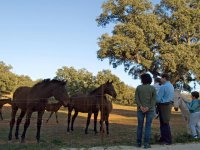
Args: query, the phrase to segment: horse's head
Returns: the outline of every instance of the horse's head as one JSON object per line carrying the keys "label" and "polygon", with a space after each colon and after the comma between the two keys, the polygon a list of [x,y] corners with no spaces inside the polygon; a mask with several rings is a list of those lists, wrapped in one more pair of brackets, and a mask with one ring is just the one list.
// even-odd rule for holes
{"label": "horse's head", "polygon": [[68,90],[66,81],[54,81],[55,83],[54,82],[55,86],[53,91],[53,95],[55,98],[56,99],[61,102],[62,102],[64,106],[67,106],[69,103],[70,99],[68,94]]}
{"label": "horse's head", "polygon": [[107,94],[115,98],[117,97],[117,94],[114,87],[112,83],[113,83],[113,81],[109,82],[108,80],[103,86],[103,87],[105,94]]}
{"label": "horse's head", "polygon": [[178,109],[180,105],[181,95],[180,90],[175,90],[174,93],[174,110],[177,111],[178,111]]}

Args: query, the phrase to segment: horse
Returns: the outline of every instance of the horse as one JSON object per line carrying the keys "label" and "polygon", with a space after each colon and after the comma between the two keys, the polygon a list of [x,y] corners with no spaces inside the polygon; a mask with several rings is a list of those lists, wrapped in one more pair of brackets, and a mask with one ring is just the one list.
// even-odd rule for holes
{"label": "horse", "polygon": [[[175,111],[178,111],[178,108],[180,108],[183,118],[186,123],[187,133],[190,134],[191,134],[191,130],[189,126],[190,118],[190,113],[188,108],[186,104],[186,102],[190,102],[189,101],[186,97],[181,94],[180,90],[175,90],[174,93],[174,107]],[[199,129],[200,127],[200,120],[199,120],[197,126],[198,124]]]}
{"label": "horse", "polygon": [[30,119],[33,112],[38,112],[37,121],[37,128],[36,139],[39,144],[40,138],[40,131],[42,122],[42,118],[45,110],[45,107],[48,101],[48,98],[54,96],[56,100],[63,102],[63,105],[67,106],[69,102],[69,97],[66,83],[65,81],[61,81],[54,79],[53,80],[47,79],[42,80],[44,81],[39,82],[32,87],[20,87],[16,89],[13,96],[12,107],[11,117],[10,124],[10,129],[8,137],[8,140],[11,141],[12,139],[12,132],[15,121],[15,117],[18,109],[19,107],[21,110],[21,112],[17,120],[16,126],[16,130],[15,135],[16,139],[19,139],[18,134],[19,126],[21,122],[26,113],[26,119],[23,132],[21,136],[21,143],[25,143],[25,138],[26,132],[30,124]]}
{"label": "horse", "polygon": [[7,104],[7,103],[11,105],[12,105],[11,98],[7,99],[0,99],[0,114],[1,120],[3,120],[2,111],[2,109],[3,105]]}
{"label": "horse", "polygon": [[71,127],[71,131],[75,130],[73,128],[73,126],[74,122],[78,114],[78,112],[87,113],[88,113],[87,121],[85,130],[85,134],[88,134],[88,128],[89,126],[92,113],[94,113],[94,129],[95,135],[97,132],[97,121],[98,113],[101,107],[105,104],[107,100],[105,94],[107,94],[115,98],[116,98],[117,95],[113,85],[111,84],[114,82],[110,82],[108,81],[104,84],[102,84],[102,85],[95,89],[87,95],[82,94],[80,95],[72,96],[70,99],[70,103],[68,109],[68,125],[67,130],[69,133],[69,126],[71,118],[71,113],[74,108],[75,112],[72,118]]}
{"label": "horse", "polygon": [[106,125],[106,131],[108,135],[109,133],[109,115],[111,112],[113,108],[112,101],[106,100],[106,103],[102,106],[104,107],[99,109],[102,110],[102,116],[100,122],[100,131],[103,131],[104,132],[103,126],[104,120]]}
{"label": "horse", "polygon": [[62,102],[59,102],[55,103],[47,104],[45,108],[46,111],[51,112],[47,120],[46,121],[47,124],[48,122],[54,112],[56,117],[56,121],[58,124],[57,112],[63,104]]}

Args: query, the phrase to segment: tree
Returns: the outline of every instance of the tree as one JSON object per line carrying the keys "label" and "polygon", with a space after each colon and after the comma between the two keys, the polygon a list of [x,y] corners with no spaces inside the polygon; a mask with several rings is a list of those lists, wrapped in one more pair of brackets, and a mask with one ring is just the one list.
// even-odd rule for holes
{"label": "tree", "polygon": [[0,61],[0,93],[8,92],[8,93],[13,91],[15,88],[17,84],[17,79],[16,81],[17,76],[13,73],[11,72],[12,66],[10,65],[6,65],[4,62]]}
{"label": "tree", "polygon": [[111,23],[115,24],[112,35],[104,34],[99,38],[99,46],[100,48],[97,53],[97,57],[101,59],[109,58],[110,63],[115,67],[123,64],[126,72],[127,71],[136,78],[140,75],[141,72],[148,71],[155,77],[162,73],[169,73],[172,77],[172,83],[187,83],[195,79],[200,80],[200,57],[198,57],[200,46],[199,38],[200,36],[200,0],[161,0],[160,4],[154,7],[148,0],[108,0],[102,4],[103,11],[97,19],[98,26],[105,26]]}
{"label": "tree", "polygon": [[41,80],[36,81],[38,80],[34,81],[28,76],[26,75],[17,75],[17,84],[16,88],[22,86],[27,86],[31,87],[35,84]]}
{"label": "tree", "polygon": [[13,74],[15,73],[11,72],[12,66],[10,65],[6,65],[4,62],[0,61],[0,96],[6,94],[10,94],[14,92],[17,87],[22,86],[32,86],[37,82],[39,81],[32,81],[32,80],[29,76],[21,75]]}
{"label": "tree", "polygon": [[71,95],[79,93],[86,93],[91,89],[94,87],[94,76],[89,72],[85,69],[76,70],[75,68],[71,67],[69,68],[64,66],[60,69],[57,70],[56,74],[56,78],[61,79],[65,79],[67,82],[69,89],[70,95]]}

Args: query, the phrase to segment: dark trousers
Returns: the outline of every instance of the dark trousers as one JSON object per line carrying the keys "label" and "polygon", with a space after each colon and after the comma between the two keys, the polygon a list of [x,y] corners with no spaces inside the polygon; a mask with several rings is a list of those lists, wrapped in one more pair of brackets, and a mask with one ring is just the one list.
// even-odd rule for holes
{"label": "dark trousers", "polygon": [[172,139],[170,126],[169,123],[171,114],[171,110],[172,106],[171,104],[162,104],[158,105],[159,114],[160,124],[160,130],[161,136],[160,140],[161,142],[165,142],[170,144],[172,143]]}

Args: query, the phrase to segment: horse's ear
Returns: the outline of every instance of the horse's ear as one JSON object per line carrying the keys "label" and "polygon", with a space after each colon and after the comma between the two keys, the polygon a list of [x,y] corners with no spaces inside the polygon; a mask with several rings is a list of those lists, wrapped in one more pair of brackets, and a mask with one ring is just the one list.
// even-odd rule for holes
{"label": "horse's ear", "polygon": [[113,79],[110,83],[112,84],[113,83]]}

